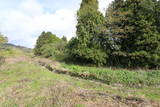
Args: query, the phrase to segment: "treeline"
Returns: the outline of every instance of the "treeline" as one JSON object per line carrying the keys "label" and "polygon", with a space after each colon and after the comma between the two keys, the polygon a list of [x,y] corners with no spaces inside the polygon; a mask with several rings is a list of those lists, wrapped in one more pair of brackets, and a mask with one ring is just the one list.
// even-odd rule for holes
{"label": "treeline", "polygon": [[[65,52],[70,60],[82,63],[98,65],[98,66],[103,65],[120,67],[133,68],[160,68],[160,9],[160,1],[154,0],[115,0],[111,3],[106,11],[105,18],[98,10],[98,0],[82,0],[82,2],[79,10],[77,13],[77,18],[78,22],[77,26],[76,37],[73,38],[64,46]],[[54,46],[49,46],[48,48]]]}

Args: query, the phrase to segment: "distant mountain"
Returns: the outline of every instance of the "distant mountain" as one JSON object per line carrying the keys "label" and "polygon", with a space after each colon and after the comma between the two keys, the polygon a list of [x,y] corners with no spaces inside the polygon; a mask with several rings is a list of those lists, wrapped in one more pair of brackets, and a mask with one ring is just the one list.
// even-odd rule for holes
{"label": "distant mountain", "polygon": [[28,47],[14,45],[14,44],[7,43],[2,45],[1,44],[1,49],[10,48],[16,48],[21,50],[25,52],[32,52],[32,49],[30,48],[26,48]]}

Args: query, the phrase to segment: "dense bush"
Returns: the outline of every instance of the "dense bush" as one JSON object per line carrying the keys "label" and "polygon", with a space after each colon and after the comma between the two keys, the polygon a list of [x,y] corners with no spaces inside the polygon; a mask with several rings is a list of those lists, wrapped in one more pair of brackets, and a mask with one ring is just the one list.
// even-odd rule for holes
{"label": "dense bush", "polygon": [[61,39],[57,37],[55,36],[57,35],[55,35],[50,32],[42,32],[42,33],[38,39],[36,45],[36,46],[34,50],[34,54],[40,56],[46,57],[46,58],[50,57],[54,57],[55,58],[62,55],[63,56],[65,49],[65,47],[67,43],[67,41],[66,37],[64,37]]}
{"label": "dense bush", "polygon": [[56,42],[60,41],[60,39],[50,32],[42,32],[37,41],[36,46],[34,50],[34,54],[37,55],[42,55],[42,51],[41,48],[46,45],[52,44]]}
{"label": "dense bush", "polygon": [[65,43],[63,42],[57,42],[53,44],[47,44],[41,47],[42,56],[47,57],[45,58],[51,57],[55,57],[56,58],[58,56],[62,55],[63,57],[64,52],[65,48],[64,50],[65,46]]}

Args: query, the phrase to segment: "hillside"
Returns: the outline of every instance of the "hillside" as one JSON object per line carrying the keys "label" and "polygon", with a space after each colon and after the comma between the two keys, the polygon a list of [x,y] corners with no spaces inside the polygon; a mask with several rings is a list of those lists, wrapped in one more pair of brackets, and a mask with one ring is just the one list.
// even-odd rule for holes
{"label": "hillside", "polygon": [[[160,0],[72,0],[68,1],[64,0],[56,1],[58,0],[0,0],[1,7],[0,26],[0,107],[160,107],[160,18]],[[23,46],[13,45],[18,44]]]}
{"label": "hillside", "polygon": [[[111,73],[108,68],[100,68],[96,69],[93,67],[86,67],[73,65],[63,64],[59,62],[55,61],[51,61],[51,60],[38,57],[33,57],[32,54],[24,52],[21,48],[13,47],[8,48],[10,49],[6,48],[0,50],[0,56],[5,56],[5,63],[0,68],[0,106],[3,107],[63,107],[120,107],[118,106],[127,107],[159,107],[160,105],[159,100],[160,102],[160,88],[158,84],[159,79],[160,75],[158,74],[156,79],[150,78],[156,85],[152,84],[151,86],[135,87],[127,86],[122,82],[121,84],[117,84],[116,81],[112,81],[112,85],[110,82],[110,85],[104,81],[99,81],[98,78],[84,78],[88,75],[87,71],[95,75],[95,71],[100,72],[106,72]],[[106,74],[106,78],[113,79],[115,78],[108,78]],[[114,74],[110,74],[111,76],[115,76]],[[132,77],[132,72],[129,76]],[[73,71],[75,73],[69,73]],[[116,70],[112,70],[113,72]],[[101,80],[105,78],[103,77]],[[101,77],[101,75],[98,76]]]}
{"label": "hillside", "polygon": [[19,49],[25,52],[31,52],[33,50],[31,48],[23,47],[24,46],[19,46],[12,44],[7,43],[2,45],[1,46],[0,48],[5,49],[10,48],[14,48]]}

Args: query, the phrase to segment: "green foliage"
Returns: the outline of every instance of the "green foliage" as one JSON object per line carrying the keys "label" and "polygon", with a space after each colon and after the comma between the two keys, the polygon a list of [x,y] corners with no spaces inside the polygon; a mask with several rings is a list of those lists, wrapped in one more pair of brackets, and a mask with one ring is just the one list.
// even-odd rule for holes
{"label": "green foliage", "polygon": [[[37,44],[34,50],[35,55],[40,55],[46,57],[53,57],[51,56],[57,57],[57,55],[64,55],[67,51],[68,58],[69,60],[73,60],[77,62],[97,65],[105,65],[122,67],[133,68],[153,68],[160,69],[160,27],[159,18],[160,2],[156,0],[114,0],[110,5],[106,12],[106,18],[104,18],[102,14],[98,11],[98,0],[82,0],[82,2],[79,10],[77,13],[77,18],[78,22],[77,25],[76,37],[71,39],[68,43],[66,37],[60,39],[48,31],[47,33],[43,32],[37,41]],[[65,48],[67,43],[67,50]]]}
{"label": "green foliage", "polygon": [[10,57],[24,55],[31,55],[32,53],[24,51],[18,48],[12,47],[3,47],[3,45],[1,50],[0,48],[0,56],[6,57]]}
{"label": "green foliage", "polygon": [[132,87],[139,87],[155,85],[160,85],[160,71],[152,71],[148,72],[144,71],[132,71],[121,69],[116,69],[116,70],[104,68],[89,67],[83,66],[72,65],[68,65],[64,64],[63,67],[70,70],[72,72],[80,73],[79,74],[80,77],[82,74],[87,75],[91,78],[86,78],[89,79],[95,79],[99,80],[108,84],[121,84]]}
{"label": "green foliage", "polygon": [[66,44],[64,43],[66,42],[55,42],[57,43],[47,44],[41,47],[43,48],[41,48],[42,56],[43,56],[47,58],[50,57],[55,57],[55,58],[59,56],[63,56]]}
{"label": "green foliage", "polygon": [[0,44],[4,44],[8,42],[8,38],[3,36],[4,35],[0,34]]}
{"label": "green foliage", "polygon": [[159,68],[160,60],[160,35],[157,31],[155,23],[155,17],[154,19],[155,13],[155,2],[152,1],[154,0],[125,0],[127,1],[119,0],[115,0],[111,5],[108,11],[107,12],[106,20],[107,20],[106,24],[109,29],[109,35],[113,41],[113,45],[112,43],[110,47],[112,47],[112,51],[110,54],[110,58],[111,63],[125,67],[136,67],[155,68]]}
{"label": "green foliage", "polygon": [[46,57],[47,58],[53,56],[58,53],[54,46],[54,44],[47,44],[42,46],[40,51],[41,51],[42,56]]}
{"label": "green foliage", "polygon": [[126,11],[124,7],[125,3],[124,4],[124,0],[114,0],[109,6],[109,7],[106,12],[106,19],[105,24],[107,31],[105,36],[104,41],[103,41],[107,51],[108,48],[110,50],[108,54],[109,54],[108,64],[112,66],[116,65],[116,67],[119,63],[119,58],[117,54],[118,53],[120,52],[121,46],[122,45],[121,42],[121,38],[124,38],[126,34],[125,35],[126,31],[130,31],[128,30],[130,29],[126,30],[128,27],[126,25],[124,26],[125,23],[124,22],[128,19],[125,17],[129,12],[130,11]]}
{"label": "green foliage", "polygon": [[55,37],[57,36],[53,34],[50,32],[42,32],[42,33],[39,37],[37,41],[36,46],[34,50],[35,55],[42,55],[42,53],[41,48],[46,45],[48,44],[52,44],[56,42],[60,42],[61,40],[57,37]]}
{"label": "green foliage", "polygon": [[38,39],[37,42],[36,46],[34,50],[34,54],[37,55],[42,56],[47,58],[50,57],[55,57],[60,56],[64,54],[65,48],[67,41],[66,37],[64,37],[61,39],[57,37],[55,37],[57,36],[53,34],[50,32],[46,32],[48,33],[43,32]]}
{"label": "green foliage", "polygon": [[155,16],[154,14],[155,20],[155,24],[158,32],[160,33],[160,19],[159,21],[160,17],[160,1],[158,0],[159,1],[155,0],[154,4],[155,2]]}
{"label": "green foliage", "polygon": [[107,56],[105,52],[102,48],[100,41],[99,42],[101,34],[100,36],[101,31],[100,29],[104,22],[104,18],[102,14],[98,11],[98,1],[96,0],[83,0],[81,4],[80,10],[77,13],[78,18],[77,31],[77,37],[72,39],[68,44],[69,54],[71,58],[76,60],[78,62],[90,63],[92,64],[101,65],[106,63],[106,60]]}
{"label": "green foliage", "polygon": [[67,37],[63,36],[62,39],[64,42],[67,42]]}
{"label": "green foliage", "polygon": [[130,57],[131,66],[137,66],[137,65],[141,67],[155,67],[153,68],[160,66],[156,64],[158,64],[160,59],[160,36],[156,30],[156,26],[154,24],[155,21],[153,15],[154,17],[154,10],[155,6],[152,0],[127,0],[126,3],[132,13],[130,14],[128,22],[130,28],[133,28],[133,31],[128,33],[127,32],[127,36],[124,40],[125,47],[123,44],[122,47],[123,51],[127,52],[128,54],[129,59]]}
{"label": "green foliage", "polygon": [[82,0],[82,2],[80,8],[82,9],[83,8],[87,8],[85,7],[90,8],[94,8],[96,11],[98,8],[98,1],[96,0]]}

